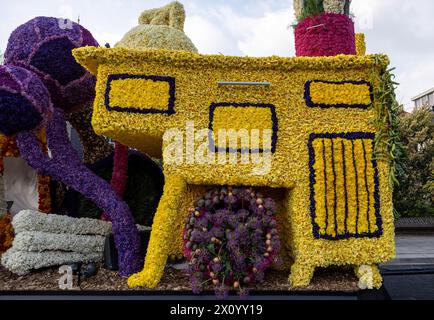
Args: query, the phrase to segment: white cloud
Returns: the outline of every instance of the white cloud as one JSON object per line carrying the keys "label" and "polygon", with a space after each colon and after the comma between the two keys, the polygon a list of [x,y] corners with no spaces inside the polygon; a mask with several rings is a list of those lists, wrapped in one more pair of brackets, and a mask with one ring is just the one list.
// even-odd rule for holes
{"label": "white cloud", "polygon": [[265,56],[274,55],[287,56],[294,55],[294,38],[292,29],[289,25],[289,18],[292,14],[292,11],[286,10],[281,11],[267,13],[262,17],[258,19],[247,20],[245,25],[250,26],[250,32],[247,33],[245,37],[238,41],[238,46],[241,52],[250,56]]}
{"label": "white cloud", "polygon": [[197,46],[200,52],[205,53],[222,53],[234,55],[262,56],[277,55],[288,56],[294,54],[293,30],[287,27],[292,22],[293,12],[292,8],[287,8],[274,11],[269,7],[263,4],[261,9],[266,8],[266,12],[255,13],[255,15],[245,15],[245,12],[234,11],[232,7],[224,5],[206,10],[199,10],[195,8],[198,12],[194,15],[188,17],[186,24],[186,32]]}
{"label": "white cloud", "polygon": [[186,21],[185,26],[185,32],[190,38],[196,46],[200,53],[213,54],[223,53],[229,55],[232,47],[227,45],[231,43],[231,40],[226,33],[225,35],[218,26],[205,19],[204,17],[197,15],[190,15]]}
{"label": "white cloud", "polygon": [[113,46],[122,39],[123,35],[122,33],[118,32],[107,32],[101,31],[103,32],[97,32],[93,34],[95,38],[98,42],[100,46],[105,46],[106,43],[109,43],[111,47],[115,47]]}
{"label": "white cloud", "polygon": [[72,6],[68,5],[61,5],[58,9],[58,17],[64,18],[65,19],[69,19],[75,21],[77,17],[76,17],[73,9]]}
{"label": "white cloud", "polygon": [[426,61],[421,61],[411,68],[403,72],[397,74],[397,81],[400,82],[399,90],[397,92],[397,97],[399,102],[403,103],[408,111],[412,110],[414,106],[412,102],[411,103],[411,98],[433,87],[434,87],[434,61],[424,62]]}

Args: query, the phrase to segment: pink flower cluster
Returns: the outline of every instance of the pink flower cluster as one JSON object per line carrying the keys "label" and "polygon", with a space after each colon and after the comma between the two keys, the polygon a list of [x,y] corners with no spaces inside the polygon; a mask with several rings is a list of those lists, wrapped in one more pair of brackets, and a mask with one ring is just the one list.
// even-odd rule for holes
{"label": "pink flower cluster", "polygon": [[328,13],[316,16],[308,17],[299,23],[295,30],[295,47],[297,56],[334,56],[339,54],[356,55],[355,35],[354,24],[350,17],[342,14]]}

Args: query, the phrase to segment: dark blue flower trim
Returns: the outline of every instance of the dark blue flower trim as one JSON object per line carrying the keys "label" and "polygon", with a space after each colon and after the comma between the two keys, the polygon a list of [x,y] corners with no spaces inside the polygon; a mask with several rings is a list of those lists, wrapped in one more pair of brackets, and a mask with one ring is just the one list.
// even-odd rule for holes
{"label": "dark blue flower trim", "polygon": [[[118,74],[113,74],[108,76],[107,85],[105,93],[105,106],[108,111],[112,111],[132,113],[147,114],[162,114],[171,115],[175,114],[175,78],[166,76],[142,75]],[[118,106],[110,106],[110,98],[111,82],[119,79],[146,79],[152,80],[158,82],[167,82],[169,85],[169,95],[168,106],[166,110],[163,110],[155,108],[144,109],[131,107],[125,108]]]}
{"label": "dark blue flower trim", "polygon": [[[347,231],[347,222],[348,210],[347,199],[346,170],[343,171],[344,176],[345,198],[345,234],[341,234],[334,236],[326,234],[320,234],[320,226],[315,222],[316,214],[315,192],[314,187],[317,182],[316,179],[316,175],[314,167],[315,163],[315,151],[313,145],[314,140],[319,139],[334,139],[339,138],[353,141],[359,139],[372,141],[373,148],[374,144],[375,133],[370,133],[357,132],[355,133],[322,133],[320,134],[314,133],[310,135],[308,143],[310,180],[310,208],[313,232],[313,236],[317,239],[334,240],[338,240],[354,238],[378,238],[383,234],[382,223],[382,218],[380,212],[379,176],[378,172],[377,161],[372,158],[372,163],[374,170],[374,204],[377,230],[375,232],[351,233]],[[342,158],[345,159],[344,149],[343,151]],[[346,165],[344,160],[344,170]],[[353,161],[355,160],[353,156]]]}
{"label": "dark blue flower trim", "polygon": [[[347,108],[364,109],[368,109],[372,104],[374,100],[373,87],[369,82],[365,81],[339,81],[337,82],[333,81],[315,80],[305,82],[305,91],[304,96],[307,106],[312,108],[316,107],[323,108]],[[355,104],[351,105],[347,104],[328,104],[314,103],[312,100],[310,89],[312,83],[316,83],[339,84],[348,84],[348,83],[356,85],[366,85],[369,87],[371,104]]]}
{"label": "dark blue flower trim", "polygon": [[[246,153],[274,153],[276,149],[277,142],[278,126],[278,121],[276,113],[275,106],[271,104],[245,103],[241,103],[223,102],[221,103],[212,103],[209,109],[209,149],[214,152],[219,153],[219,152],[234,153],[238,152],[243,154]],[[267,149],[259,148],[260,149],[240,148],[236,149],[228,147],[227,148],[217,147],[214,140],[213,133],[213,123],[214,113],[216,109],[222,107],[248,107],[265,108],[269,108],[271,112],[272,120],[272,139],[271,150]]]}

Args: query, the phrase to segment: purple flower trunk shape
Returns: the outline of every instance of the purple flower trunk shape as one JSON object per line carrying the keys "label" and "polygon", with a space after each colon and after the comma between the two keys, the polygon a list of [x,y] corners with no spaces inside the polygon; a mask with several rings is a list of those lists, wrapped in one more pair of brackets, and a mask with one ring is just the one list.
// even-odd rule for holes
{"label": "purple flower trunk shape", "polygon": [[119,257],[119,275],[128,276],[141,270],[143,262],[140,253],[140,240],[138,231],[131,213],[127,205],[110,186],[107,182],[97,176],[84,165],[70,143],[67,135],[64,114],[62,110],[55,108],[52,118],[47,128],[47,136],[48,144],[53,158],[48,157],[40,147],[34,132],[28,131],[19,133],[17,137],[18,145],[22,157],[39,173],[50,176],[54,179],[63,182],[97,204],[101,209],[107,212],[112,222],[113,233]]}

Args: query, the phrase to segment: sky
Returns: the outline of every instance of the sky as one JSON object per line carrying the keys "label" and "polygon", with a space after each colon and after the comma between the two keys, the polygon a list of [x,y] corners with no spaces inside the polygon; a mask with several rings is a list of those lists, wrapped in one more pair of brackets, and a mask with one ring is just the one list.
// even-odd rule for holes
{"label": "sky", "polygon": [[[290,27],[295,21],[292,0],[181,0],[185,7],[187,15],[185,31],[195,44],[200,53],[219,54],[243,56],[268,56],[272,55],[295,56],[293,29]],[[389,55],[392,67],[396,67],[396,80],[400,85],[397,90],[398,101],[409,111],[414,107],[411,98],[422,92],[434,87],[434,0],[352,0],[352,12],[355,17],[356,32],[362,32],[366,34],[368,53],[385,53]],[[18,26],[36,16],[49,16],[66,18],[76,21],[80,16],[80,23],[92,32],[101,45],[108,42],[113,46],[125,33],[138,24],[137,19],[143,10],[166,5],[171,0],[13,0],[0,0],[0,51],[4,52],[10,33]]]}

